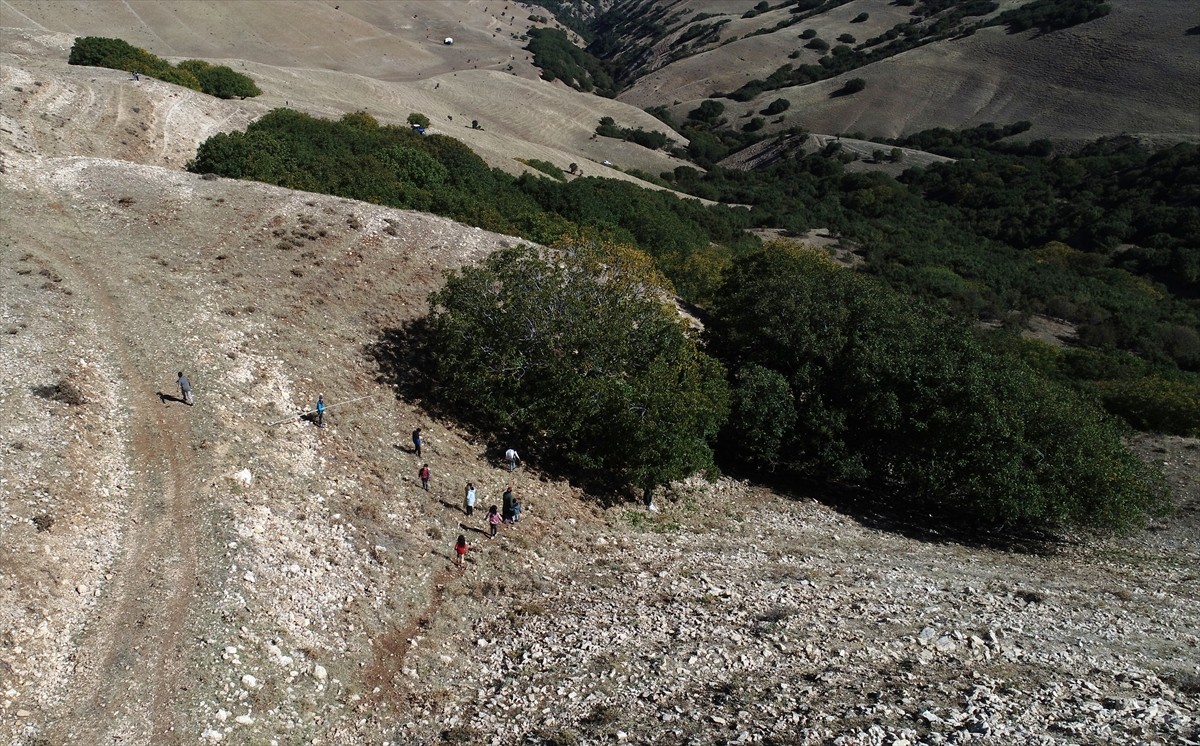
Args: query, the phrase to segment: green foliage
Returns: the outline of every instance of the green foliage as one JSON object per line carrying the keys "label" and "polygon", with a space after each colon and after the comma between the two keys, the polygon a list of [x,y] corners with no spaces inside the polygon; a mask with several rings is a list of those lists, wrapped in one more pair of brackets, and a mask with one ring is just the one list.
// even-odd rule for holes
{"label": "green foliage", "polygon": [[568,85],[584,92],[595,92],[600,95],[611,97],[616,93],[615,85],[605,63],[572,43],[564,31],[552,28],[533,28],[528,31],[530,40],[526,48],[533,53],[533,63],[542,70],[542,77],[548,81],[561,80]]}
{"label": "green foliage", "polygon": [[1094,391],[1104,403],[1106,408],[1139,429],[1174,434],[1189,437],[1200,437],[1200,376],[1170,379],[1155,375],[1134,379],[1097,381],[1093,386]]}
{"label": "green foliage", "polygon": [[1005,11],[999,14],[989,25],[1005,25],[1009,33],[1016,33],[1034,28],[1043,33],[1076,25],[1107,15],[1111,10],[1111,6],[1102,0],[1033,0],[1033,1]]}
{"label": "green foliage", "polygon": [[[630,183],[581,177],[567,184],[526,174],[516,178],[488,166],[459,141],[436,135],[422,137],[406,127],[381,126],[365,113],[347,114],[339,122],[317,119],[288,109],[272,111],[240,133],[219,133],[201,144],[189,170],[261,181],[290,188],[328,193],[398,207],[431,211],[471,225],[551,244],[565,235],[587,234],[624,242],[635,242],[653,256],[687,299],[700,303],[720,280],[714,270],[735,253],[752,247],[758,242],[744,231],[750,217],[746,210],[719,206],[705,207],[696,200],[682,200],[664,191],[646,191]],[[558,179],[562,172],[547,164],[551,170],[540,168]]]}
{"label": "green foliage", "polygon": [[771,102],[761,113],[768,116],[779,114],[790,108],[790,101],[783,98],[778,98]]}
{"label": "green foliage", "polygon": [[78,37],[73,44],[68,64],[103,67],[134,72],[222,98],[258,96],[261,92],[250,78],[224,66],[215,66],[201,60],[187,60],[175,66],[143,49],[134,47],[121,39],[98,37]]}
{"label": "green foliage", "polygon": [[735,373],[731,389],[732,403],[729,422],[722,438],[721,449],[723,453],[737,454],[731,457],[756,467],[774,469],[785,457],[785,445],[791,437],[798,419],[794,397],[788,380],[777,371],[749,362]]}
{"label": "green foliage", "polygon": [[[566,177],[563,171],[553,164],[547,161],[535,159],[518,159],[519,161],[560,181],[566,181]],[[571,164],[575,166],[577,170],[577,164]]]}
{"label": "green foliage", "polygon": [[828,51],[830,47],[829,43],[818,37],[815,37],[807,42],[804,46],[807,48],[820,52]]}
{"label": "green foliage", "polygon": [[748,132],[754,132],[762,129],[765,125],[765,120],[760,117],[753,117],[748,123],[743,126],[743,131]]}
{"label": "green foliage", "polygon": [[689,119],[710,124],[715,124],[725,109],[724,104],[708,98],[688,114]]}
{"label": "green foliage", "polygon": [[546,455],[591,479],[649,489],[713,466],[709,441],[726,418],[728,394],[720,365],[697,349],[647,260],[628,248],[585,243],[565,245],[545,257],[528,248],[507,249],[492,255],[482,266],[465,268],[448,276],[446,287],[430,296],[432,343],[438,399],[482,428],[536,439]]}
{"label": "green foliage", "polygon": [[854,78],[849,80],[837,91],[832,94],[834,96],[842,96],[851,95],[859,92],[865,89],[866,85],[866,81],[861,78]]}
{"label": "green foliage", "polygon": [[666,134],[656,131],[647,131],[640,127],[634,128],[619,127],[611,117],[605,116],[600,121],[595,131],[598,135],[632,142],[652,150],[659,149],[666,146],[670,141]]}
{"label": "green foliage", "polygon": [[[820,478],[857,481],[894,488],[895,499],[997,522],[1086,524],[1118,528],[1133,526],[1165,505],[1158,478],[1122,445],[1117,424],[1085,399],[1012,358],[987,350],[970,327],[812,254],[776,245],[735,265],[715,302],[706,334],[709,346],[734,374],[734,426],[752,434],[767,450],[762,462]],[[778,380],[787,380],[796,414],[795,426],[782,434],[769,417],[771,404],[790,418]]]}
{"label": "green foliage", "polygon": [[237,72],[226,66],[216,66],[200,60],[185,60],[177,65],[178,69],[189,73],[200,83],[200,90],[216,97],[225,99],[255,97],[262,93],[251,78]]}
{"label": "green foliage", "polygon": [[809,28],[803,31],[799,36],[800,39],[808,40],[816,37],[817,33],[815,29]]}
{"label": "green foliage", "polygon": [[864,22],[869,19],[869,13],[863,12],[856,15],[852,20],[851,18],[851,23],[860,23]]}
{"label": "green foliage", "polygon": [[429,127],[431,123],[429,119],[426,115],[412,111],[407,118],[407,123],[411,126],[415,126],[425,128]]}

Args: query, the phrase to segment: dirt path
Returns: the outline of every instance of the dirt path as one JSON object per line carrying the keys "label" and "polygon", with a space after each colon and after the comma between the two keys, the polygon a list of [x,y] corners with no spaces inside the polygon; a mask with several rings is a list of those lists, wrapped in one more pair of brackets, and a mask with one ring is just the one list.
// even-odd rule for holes
{"label": "dirt path", "polygon": [[179,743],[175,702],[187,687],[185,629],[199,586],[197,478],[191,453],[189,420],[199,412],[182,410],[184,405],[153,397],[155,387],[146,373],[155,367],[146,343],[155,338],[148,318],[133,318],[139,308],[118,304],[112,288],[120,282],[107,267],[42,246],[33,252],[36,259],[63,275],[107,331],[107,344],[123,380],[123,395],[131,411],[129,506],[123,552],[113,564],[108,591],[79,641],[74,660],[74,675],[59,711],[47,713],[47,734],[54,743]]}

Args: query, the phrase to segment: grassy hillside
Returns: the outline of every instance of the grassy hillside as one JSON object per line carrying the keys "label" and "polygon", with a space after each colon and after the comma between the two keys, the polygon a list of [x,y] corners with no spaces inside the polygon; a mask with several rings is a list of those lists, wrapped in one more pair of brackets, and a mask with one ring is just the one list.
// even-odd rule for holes
{"label": "grassy hillside", "polygon": [[[857,132],[890,137],[938,126],[963,127],[990,121],[1033,121],[1033,135],[1078,140],[1122,132],[1160,134],[1175,139],[1200,138],[1190,101],[1200,96],[1200,56],[1186,30],[1195,24],[1186,5],[1168,0],[1106,2],[1111,13],[1059,29],[1060,22],[1020,31],[1040,4],[1027,2],[1001,8],[992,3],[890,3],[878,1],[771,3],[769,11],[753,14],[755,3],[680,2],[662,6],[630,0],[609,13],[608,36],[589,48],[625,69],[620,100],[644,107],[667,104],[677,116],[707,97],[737,91],[753,81],[765,81],[786,64],[795,72],[807,66],[815,82],[778,88],[743,104],[730,102],[731,122],[781,95],[796,105],[772,129],[800,126],[812,132]],[[831,97],[849,78],[865,79],[867,89],[851,97]],[[1086,9],[1064,23],[1086,19],[1101,3],[1059,3]],[[1024,21],[1002,20],[1002,13],[1026,9]],[[659,9],[635,13],[642,5]],[[848,56],[834,54],[839,44]]]}

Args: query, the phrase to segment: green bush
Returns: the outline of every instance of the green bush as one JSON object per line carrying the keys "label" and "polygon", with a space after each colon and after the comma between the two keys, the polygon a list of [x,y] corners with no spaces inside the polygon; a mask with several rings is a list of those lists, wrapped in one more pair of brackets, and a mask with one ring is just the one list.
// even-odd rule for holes
{"label": "green bush", "polygon": [[202,91],[210,95],[225,99],[255,97],[262,93],[251,78],[237,72],[226,66],[216,66],[200,60],[185,60],[177,65],[178,69],[187,71],[198,80]]}
{"label": "green bush", "polygon": [[[560,181],[566,181],[566,177],[562,169],[547,161],[535,159],[518,159],[519,161]],[[576,166],[577,170],[577,164],[571,164]]]}
{"label": "green bush", "polygon": [[250,78],[224,66],[215,66],[201,60],[186,60],[175,66],[143,49],[134,47],[121,39],[98,37],[79,37],[74,42],[69,58],[69,64],[103,67],[134,72],[222,98],[259,96],[261,92]]}
{"label": "green bush", "polygon": [[837,96],[843,96],[855,94],[865,89],[867,84],[865,80],[861,78],[854,78],[849,80],[838,90],[832,95]]}
{"label": "green bush", "polygon": [[779,114],[790,108],[790,101],[783,98],[778,98],[771,102],[761,113],[768,116]]}
{"label": "green bush", "polygon": [[667,289],[644,255],[626,248],[577,242],[545,255],[524,247],[503,250],[490,256],[482,265],[449,273],[445,287],[431,296],[429,324],[437,399],[477,426],[518,439],[534,440],[542,456],[605,484],[632,484],[648,494],[654,487],[713,466],[709,444],[727,415],[728,395],[722,367],[699,350],[671,303]]}
{"label": "green bush", "polygon": [[1194,377],[1190,380],[1171,380],[1156,375],[1134,379],[1099,381],[1092,385],[1109,411],[1121,416],[1133,426],[1142,430],[1155,431],[1189,437],[1200,437],[1200,377]]}
{"label": "green bush", "polygon": [[411,112],[407,118],[407,122],[410,126],[428,128],[431,123],[429,119],[426,115],[416,112]]}
{"label": "green bush", "polygon": [[[743,436],[765,448],[763,456],[731,457],[759,466],[767,464],[814,477],[872,484],[903,503],[935,507],[954,517],[971,516],[989,523],[1082,524],[1126,529],[1167,504],[1158,476],[1124,447],[1116,422],[1072,390],[981,344],[972,327],[889,291],[873,280],[836,266],[820,255],[777,245],[734,265],[714,303],[706,332],[708,345],[733,374],[734,410],[729,426],[734,438]],[[796,425],[784,433],[768,413],[780,411],[783,422],[792,419],[779,380],[789,384]]]}

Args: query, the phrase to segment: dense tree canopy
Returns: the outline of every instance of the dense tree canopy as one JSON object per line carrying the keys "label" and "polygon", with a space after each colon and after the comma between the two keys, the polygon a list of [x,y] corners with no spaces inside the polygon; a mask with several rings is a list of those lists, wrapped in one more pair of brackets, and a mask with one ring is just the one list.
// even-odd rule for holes
{"label": "dense tree canopy", "polygon": [[564,245],[546,255],[529,248],[510,248],[492,255],[482,266],[465,268],[448,276],[446,286],[431,297],[430,337],[437,397],[467,420],[489,430],[509,433],[509,437],[537,444],[543,455],[602,483],[631,484],[646,491],[713,465],[709,442],[727,415],[727,391],[722,367],[700,350],[673,306],[664,280],[647,257],[630,248],[581,243]]}
{"label": "dense tree canopy", "polygon": [[1165,497],[1153,473],[1122,445],[1117,422],[1068,388],[981,343],[971,326],[887,289],[874,280],[836,266],[817,254],[776,245],[735,265],[713,305],[706,336],[709,347],[733,372],[733,417],[728,427],[745,449],[728,455],[731,459],[822,477],[894,488],[896,499],[978,517],[988,522],[1057,522],[1129,526],[1161,508]]}

